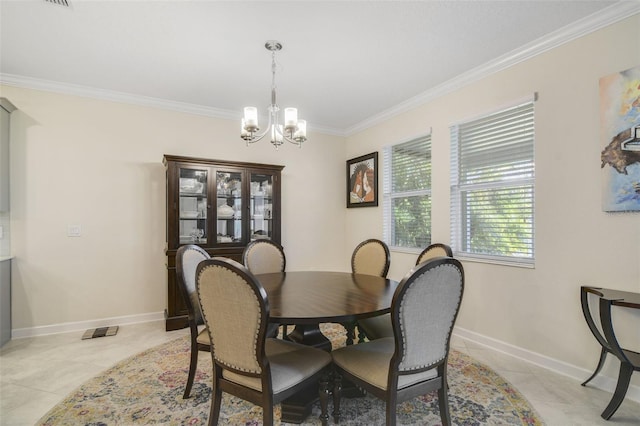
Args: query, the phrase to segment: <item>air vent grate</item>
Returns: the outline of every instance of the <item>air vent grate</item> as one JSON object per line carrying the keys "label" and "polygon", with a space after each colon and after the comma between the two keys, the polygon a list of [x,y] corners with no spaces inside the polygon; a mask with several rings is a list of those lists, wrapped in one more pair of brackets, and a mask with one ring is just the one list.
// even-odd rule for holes
{"label": "air vent grate", "polygon": [[66,7],[69,7],[69,2],[66,0],[45,0],[43,1]]}

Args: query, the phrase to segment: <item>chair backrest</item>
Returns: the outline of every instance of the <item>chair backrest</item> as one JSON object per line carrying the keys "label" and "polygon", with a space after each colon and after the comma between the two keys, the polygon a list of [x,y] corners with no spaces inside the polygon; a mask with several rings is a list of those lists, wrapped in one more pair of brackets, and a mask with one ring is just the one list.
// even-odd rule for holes
{"label": "chair backrest", "polygon": [[444,256],[449,257],[453,257],[452,251],[449,245],[441,243],[434,243],[425,248],[419,255],[416,261],[416,265],[422,263],[435,257],[439,257]]}
{"label": "chair backrest", "polygon": [[429,368],[445,362],[448,354],[451,332],[458,314],[464,289],[464,273],[462,265],[458,260],[450,257],[438,257],[414,267],[399,284],[394,294],[391,311],[396,347],[391,366],[401,372],[409,373]]}
{"label": "chair backrest", "polygon": [[351,259],[351,267],[353,273],[386,277],[390,264],[390,252],[388,247],[383,241],[376,239],[369,239],[360,243],[354,250]]}
{"label": "chair backrest", "polygon": [[286,259],[283,248],[274,241],[263,239],[253,241],[246,246],[243,252],[243,262],[252,274],[256,274],[284,272],[286,265]]}
{"label": "chair backrest", "polygon": [[176,273],[177,283],[184,300],[190,319],[201,325],[203,321],[197,294],[196,285],[196,269],[199,263],[204,260],[210,258],[209,254],[198,245],[189,244],[179,247],[176,253]]}
{"label": "chair backrest", "polygon": [[266,291],[250,272],[241,264],[230,259],[216,257],[200,263],[197,269],[196,278],[199,299],[202,309],[203,315],[211,340],[213,357],[216,363],[241,374],[260,375],[268,362],[264,354],[266,332],[268,321],[269,310]]}

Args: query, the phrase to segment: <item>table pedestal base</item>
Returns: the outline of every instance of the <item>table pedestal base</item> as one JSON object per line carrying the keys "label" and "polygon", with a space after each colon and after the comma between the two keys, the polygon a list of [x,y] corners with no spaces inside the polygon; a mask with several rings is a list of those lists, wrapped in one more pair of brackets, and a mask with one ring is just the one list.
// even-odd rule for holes
{"label": "table pedestal base", "polygon": [[326,351],[330,353],[332,349],[331,342],[328,338],[321,333],[318,323],[314,325],[297,325],[293,331],[287,335],[286,339],[298,343],[318,348]]}
{"label": "table pedestal base", "polygon": [[[318,384],[307,388],[303,391],[283,401],[281,405],[283,422],[299,424],[303,422],[311,413],[313,404],[318,400]],[[297,325],[293,331],[287,335],[286,339],[298,343],[315,347],[330,352],[332,351],[331,341],[320,332],[319,325],[315,325]],[[344,381],[342,385],[342,396],[346,398],[363,397],[365,393],[350,382]],[[331,383],[330,388],[330,392],[334,391]]]}
{"label": "table pedestal base", "polygon": [[298,424],[303,423],[311,413],[313,404],[318,400],[318,385],[316,384],[310,386],[302,391],[282,402],[281,405],[282,414],[281,418],[282,422]]}

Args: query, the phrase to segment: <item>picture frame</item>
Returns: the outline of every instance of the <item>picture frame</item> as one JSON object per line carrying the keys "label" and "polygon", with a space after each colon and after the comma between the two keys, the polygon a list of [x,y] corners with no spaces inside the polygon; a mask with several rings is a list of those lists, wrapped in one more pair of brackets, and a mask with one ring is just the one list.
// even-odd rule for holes
{"label": "picture frame", "polygon": [[346,198],[347,208],[364,207],[373,207],[378,206],[378,151],[351,159],[346,161]]}

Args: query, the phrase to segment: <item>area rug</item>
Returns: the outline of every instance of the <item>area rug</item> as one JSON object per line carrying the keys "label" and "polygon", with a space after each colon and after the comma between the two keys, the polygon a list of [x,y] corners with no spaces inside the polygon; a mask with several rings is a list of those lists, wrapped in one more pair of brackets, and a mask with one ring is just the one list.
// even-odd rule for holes
{"label": "area rug", "polygon": [[[99,426],[106,425],[207,425],[210,406],[211,386],[211,356],[205,352],[200,354],[195,382],[189,399],[182,399],[189,363],[189,338],[184,337],[161,345],[124,360],[84,384],[47,413],[37,424],[42,426],[75,425]],[[453,425],[542,425],[541,420],[523,396],[503,378],[491,369],[460,352],[451,350],[449,360],[449,400]],[[383,401],[370,396],[359,398],[342,398],[340,425],[383,425],[385,421],[385,407]],[[433,392],[398,405],[397,423],[403,425],[441,425],[438,408],[437,393]],[[219,425],[260,425],[262,418],[262,408],[223,393],[222,410]],[[323,324],[321,328],[324,334],[329,336],[334,347],[344,345],[344,330],[340,326]],[[312,413],[302,425],[319,425],[320,406],[315,404]],[[280,419],[280,405],[275,407],[275,423],[285,425]]]}

